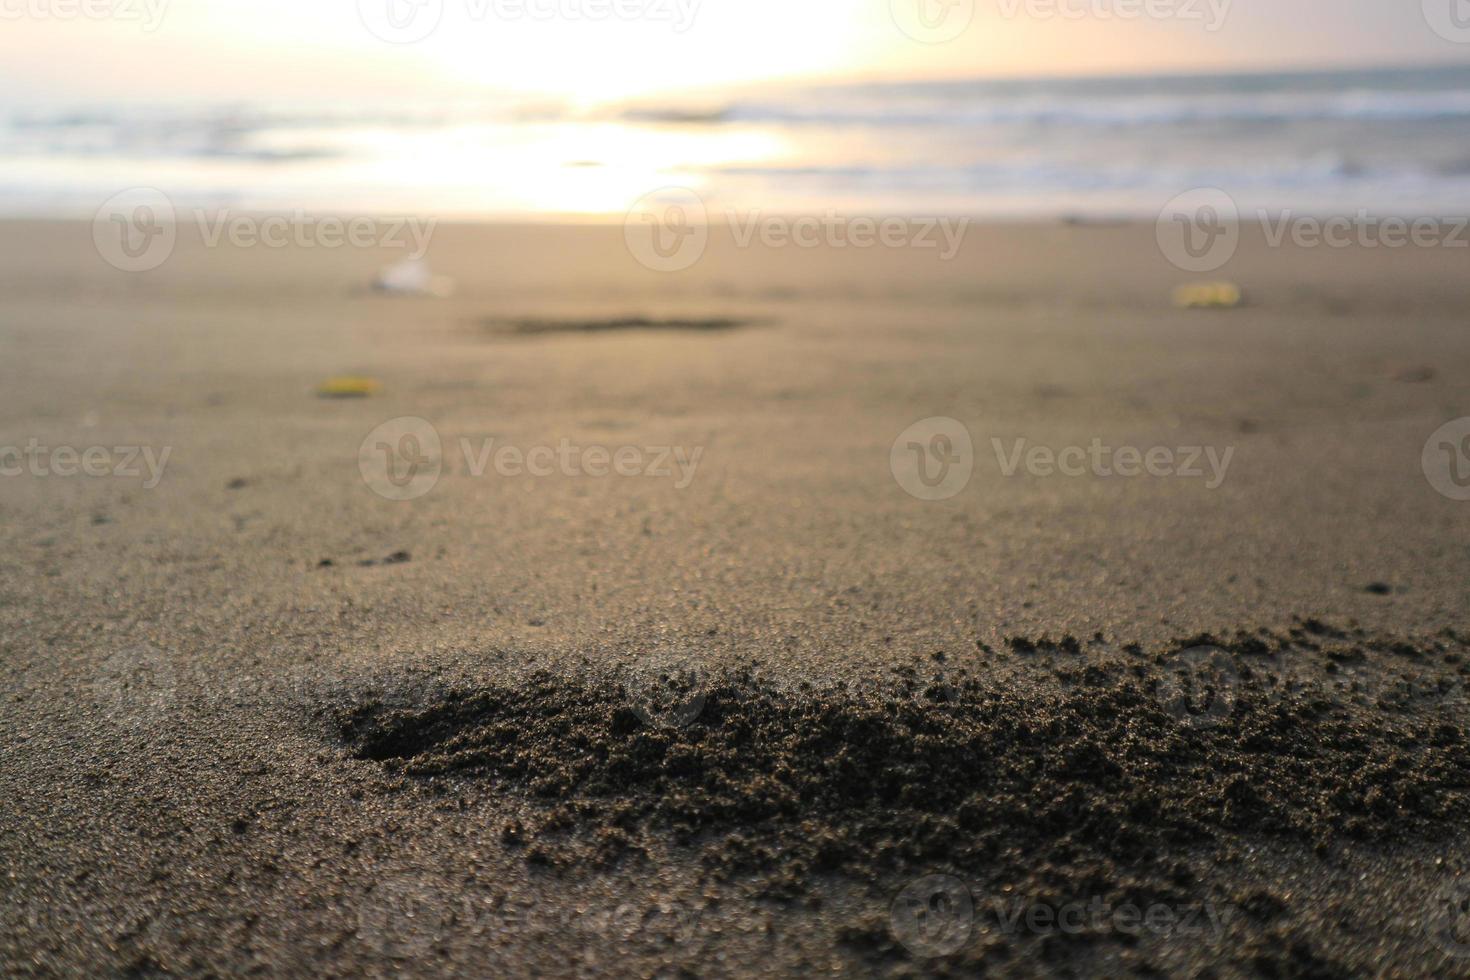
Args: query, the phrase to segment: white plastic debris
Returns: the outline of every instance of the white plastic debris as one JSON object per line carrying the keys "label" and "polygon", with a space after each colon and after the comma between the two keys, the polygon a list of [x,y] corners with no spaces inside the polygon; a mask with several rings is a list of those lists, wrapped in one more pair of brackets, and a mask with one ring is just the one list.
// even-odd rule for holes
{"label": "white plastic debris", "polygon": [[372,282],[375,291],[396,295],[447,297],[453,293],[455,285],[453,278],[434,275],[427,262],[422,259],[405,259],[381,270]]}

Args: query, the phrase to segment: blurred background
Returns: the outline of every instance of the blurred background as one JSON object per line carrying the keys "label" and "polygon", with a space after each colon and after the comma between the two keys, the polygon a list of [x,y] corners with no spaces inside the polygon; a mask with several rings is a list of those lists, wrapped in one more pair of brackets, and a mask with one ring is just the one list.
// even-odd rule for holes
{"label": "blurred background", "polygon": [[1470,7],[1462,0],[840,0],[794,4],[772,0],[341,0],[313,5],[266,0],[0,0],[0,214],[87,217],[119,187],[156,186],[181,206],[431,214],[443,217],[537,219],[620,217],[638,197],[667,184],[692,188],[710,203],[780,212],[955,213],[1002,217],[1149,217],[1182,188],[1222,186],[1244,207],[1429,215],[1462,214],[1470,195]]}

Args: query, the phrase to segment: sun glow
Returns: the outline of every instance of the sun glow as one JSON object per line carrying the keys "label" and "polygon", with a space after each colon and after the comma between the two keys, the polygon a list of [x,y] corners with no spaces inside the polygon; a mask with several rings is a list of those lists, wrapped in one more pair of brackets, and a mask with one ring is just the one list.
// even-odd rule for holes
{"label": "sun glow", "polygon": [[[862,20],[834,18],[824,4],[794,4],[776,0],[745,0],[740,5],[689,0],[637,0],[647,16],[598,20],[477,17],[472,9],[446,10],[444,26],[424,42],[416,54],[440,74],[474,85],[501,90],[555,95],[582,104],[653,94],[692,93],[763,78],[824,75],[857,62],[868,33]],[[574,10],[587,0],[524,0],[529,3]]]}

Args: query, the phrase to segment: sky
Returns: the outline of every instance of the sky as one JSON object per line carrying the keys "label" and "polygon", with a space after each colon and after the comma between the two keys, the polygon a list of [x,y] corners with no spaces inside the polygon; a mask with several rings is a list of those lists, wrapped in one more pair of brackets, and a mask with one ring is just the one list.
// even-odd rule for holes
{"label": "sky", "polygon": [[1430,28],[1433,19],[1470,26],[1470,0],[0,0],[0,98],[10,102],[219,99],[481,98],[503,93],[593,104],[632,97],[687,95],[710,89],[789,79],[833,80],[1233,71],[1470,62],[1470,36],[1450,39]]}

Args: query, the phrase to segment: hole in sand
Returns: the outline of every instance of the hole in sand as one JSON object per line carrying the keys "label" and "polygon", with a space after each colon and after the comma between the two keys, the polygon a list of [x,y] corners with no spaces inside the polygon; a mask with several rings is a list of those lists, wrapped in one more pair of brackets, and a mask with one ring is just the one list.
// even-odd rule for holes
{"label": "hole in sand", "polygon": [[483,325],[490,331],[503,334],[532,335],[563,333],[596,333],[620,331],[655,331],[698,332],[727,331],[755,325],[758,321],[747,318],[723,317],[686,317],[654,318],[642,316],[628,316],[607,318],[533,318],[487,319]]}

